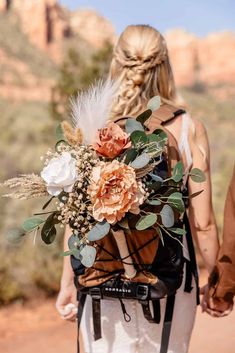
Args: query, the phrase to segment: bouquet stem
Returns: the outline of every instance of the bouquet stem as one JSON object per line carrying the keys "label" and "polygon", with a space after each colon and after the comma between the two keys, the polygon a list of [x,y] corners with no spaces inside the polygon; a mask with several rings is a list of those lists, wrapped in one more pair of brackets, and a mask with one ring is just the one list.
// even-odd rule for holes
{"label": "bouquet stem", "polygon": [[123,230],[119,230],[117,231],[112,230],[112,233],[116,241],[119,251],[120,255],[122,259],[125,258],[125,262],[126,262],[129,264],[123,263],[123,266],[125,271],[124,276],[130,279],[135,277],[137,272],[134,267],[132,258],[129,254],[129,252],[126,240],[125,234]]}

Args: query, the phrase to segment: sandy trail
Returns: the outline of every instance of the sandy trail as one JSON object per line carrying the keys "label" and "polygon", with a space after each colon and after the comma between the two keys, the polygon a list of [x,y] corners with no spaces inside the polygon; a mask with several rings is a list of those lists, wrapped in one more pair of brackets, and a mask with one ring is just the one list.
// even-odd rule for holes
{"label": "sandy trail", "polygon": [[[76,324],[66,322],[60,319],[55,309],[54,300],[48,300],[37,304],[34,301],[24,306],[15,304],[0,310],[0,352],[9,353],[76,353]],[[189,353],[235,353],[235,310],[227,317],[218,319],[209,317],[209,315],[200,313],[202,308],[198,307],[198,311]]]}

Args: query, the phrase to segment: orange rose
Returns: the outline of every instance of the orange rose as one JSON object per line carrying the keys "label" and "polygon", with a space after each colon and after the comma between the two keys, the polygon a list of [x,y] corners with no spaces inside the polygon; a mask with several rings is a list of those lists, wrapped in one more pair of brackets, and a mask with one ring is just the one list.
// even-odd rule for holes
{"label": "orange rose", "polygon": [[123,218],[127,212],[138,214],[140,210],[139,207],[144,201],[145,193],[142,186],[142,183],[137,181],[134,169],[131,167],[114,159],[112,162],[108,163],[101,162],[98,166],[93,168],[90,186],[88,192],[89,192],[91,201],[93,205],[93,217],[98,221],[103,221],[104,219],[112,225]]}
{"label": "orange rose", "polygon": [[129,139],[129,135],[124,132],[120,127],[120,126],[112,122],[105,127],[99,130],[98,133],[97,140],[94,146],[95,150],[101,155],[105,157],[112,158],[114,158],[121,154],[123,151],[131,146],[131,143]]}

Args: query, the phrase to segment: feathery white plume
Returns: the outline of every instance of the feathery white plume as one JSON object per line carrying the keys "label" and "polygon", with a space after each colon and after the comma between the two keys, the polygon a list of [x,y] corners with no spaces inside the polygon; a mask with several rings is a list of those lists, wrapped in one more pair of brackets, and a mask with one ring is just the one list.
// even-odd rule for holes
{"label": "feathery white plume", "polygon": [[84,139],[85,144],[92,144],[95,140],[97,131],[103,127],[107,121],[109,117],[114,98],[118,88],[118,83],[109,79],[105,80],[107,81],[100,80],[95,84],[90,86],[90,88],[86,91],[79,93],[76,98],[70,98],[71,105],[72,121],[75,128],[80,128],[82,132]]}

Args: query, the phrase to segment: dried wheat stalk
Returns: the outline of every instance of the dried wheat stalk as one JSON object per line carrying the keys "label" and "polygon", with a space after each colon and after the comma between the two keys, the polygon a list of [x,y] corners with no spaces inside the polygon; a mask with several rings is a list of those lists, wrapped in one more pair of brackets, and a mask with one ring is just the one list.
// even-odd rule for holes
{"label": "dried wheat stalk", "polygon": [[17,199],[26,199],[39,197],[43,196],[47,196],[48,194],[45,181],[40,176],[33,173],[31,174],[22,174],[17,177],[11,178],[0,184],[1,187],[9,187],[10,189],[19,188],[11,193],[2,195],[2,197],[7,197]]}

